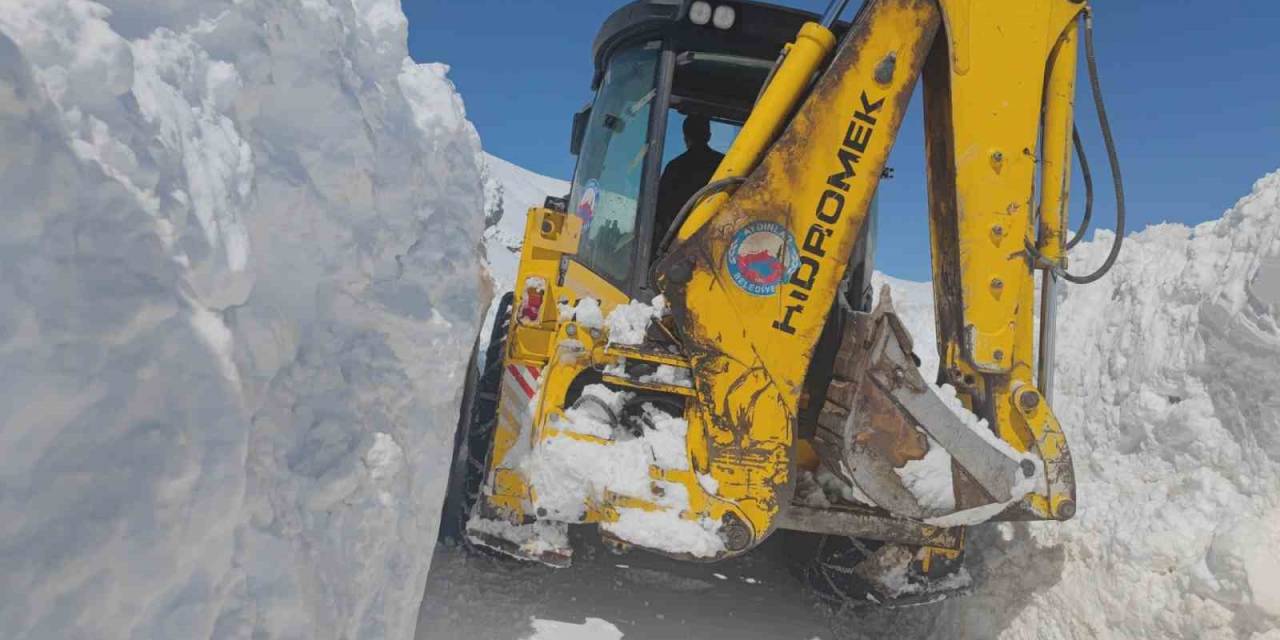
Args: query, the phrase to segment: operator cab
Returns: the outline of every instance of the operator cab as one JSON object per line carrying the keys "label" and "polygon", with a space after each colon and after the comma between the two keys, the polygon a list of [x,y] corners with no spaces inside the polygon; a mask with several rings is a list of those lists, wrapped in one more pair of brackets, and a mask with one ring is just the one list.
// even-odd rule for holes
{"label": "operator cab", "polygon": [[[584,221],[580,250],[565,266],[576,282],[602,280],[628,297],[646,299],[656,292],[648,279],[654,246],[684,201],[710,174],[748,116],[779,55],[805,22],[820,19],[813,13],[755,2],[688,0],[640,0],[621,7],[606,20],[594,42],[593,101],[575,116],[570,150],[578,157],[567,208]],[[696,132],[701,120],[710,121],[710,150],[692,148],[701,142],[695,139],[686,158],[677,163],[685,178],[662,180],[664,169],[686,150],[686,119]],[[839,36],[847,26],[839,23],[834,29]]]}

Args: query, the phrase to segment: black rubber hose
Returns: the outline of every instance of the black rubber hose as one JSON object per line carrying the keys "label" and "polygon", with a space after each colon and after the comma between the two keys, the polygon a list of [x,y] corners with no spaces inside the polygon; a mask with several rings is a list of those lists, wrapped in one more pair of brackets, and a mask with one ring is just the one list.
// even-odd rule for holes
{"label": "black rubber hose", "polygon": [[697,191],[686,201],[665,233],[661,241],[655,249],[655,263],[657,256],[664,254],[678,231],[693,208],[703,200],[709,196],[734,186],[739,185],[746,181],[746,177],[734,176],[709,183]]}
{"label": "black rubber hose", "polygon": [[[1116,199],[1116,234],[1109,253],[1102,265],[1092,273],[1082,276],[1072,274],[1063,269],[1055,267],[1054,272],[1066,281],[1077,284],[1089,284],[1103,277],[1113,266],[1118,257],[1123,242],[1125,230],[1125,203],[1121,171],[1112,133],[1106,113],[1099,78],[1094,47],[1091,14],[1084,13],[1086,57],[1094,103],[1111,170]],[[1028,250],[1034,258],[1041,262],[1046,262],[1033,245],[1028,244]]]}
{"label": "black rubber hose", "polygon": [[1065,246],[1068,250],[1072,248],[1082,240],[1090,225],[1092,215],[1094,192],[1092,178],[1085,151],[1077,128],[1073,127],[1072,138],[1081,172],[1081,176],[1085,189],[1085,204],[1084,213],[1078,229]]}

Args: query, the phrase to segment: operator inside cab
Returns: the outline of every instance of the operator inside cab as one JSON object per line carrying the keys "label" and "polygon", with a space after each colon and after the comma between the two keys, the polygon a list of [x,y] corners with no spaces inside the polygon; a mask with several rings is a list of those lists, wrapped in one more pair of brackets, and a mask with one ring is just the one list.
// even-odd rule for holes
{"label": "operator inside cab", "polygon": [[683,136],[687,150],[669,162],[663,171],[659,184],[654,232],[654,246],[663,239],[681,208],[697,191],[708,183],[724,156],[709,146],[711,135],[710,122],[707,117],[699,115],[687,115],[683,124]]}

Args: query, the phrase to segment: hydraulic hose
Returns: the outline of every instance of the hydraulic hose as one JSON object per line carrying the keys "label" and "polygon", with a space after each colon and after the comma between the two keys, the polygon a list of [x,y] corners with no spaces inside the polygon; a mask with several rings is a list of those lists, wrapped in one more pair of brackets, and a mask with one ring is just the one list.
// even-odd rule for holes
{"label": "hydraulic hose", "polygon": [[1069,250],[1080,242],[1089,228],[1092,215],[1094,192],[1092,178],[1085,151],[1077,128],[1073,127],[1072,136],[1077,159],[1081,170],[1081,176],[1085,189],[1085,204],[1084,213],[1078,229],[1065,246]]}
{"label": "hydraulic hose", "polygon": [[704,199],[719,192],[741,184],[747,180],[744,176],[732,176],[708,184],[696,191],[684,204],[665,233],[661,241],[655,249],[655,258],[665,253],[676,234],[692,210]]}
{"label": "hydraulic hose", "polygon": [[[1054,273],[1065,280],[1077,284],[1089,284],[1103,277],[1115,264],[1123,242],[1125,231],[1126,213],[1121,170],[1110,125],[1106,112],[1097,68],[1092,29],[1092,15],[1086,11],[1084,15],[1086,57],[1094,103],[1111,171],[1116,200],[1116,225],[1115,236],[1110,250],[1102,265],[1093,272],[1082,276],[1074,275],[1056,265],[1049,266]],[[1037,262],[1043,263],[1047,262],[1032,244],[1028,243],[1028,251]]]}

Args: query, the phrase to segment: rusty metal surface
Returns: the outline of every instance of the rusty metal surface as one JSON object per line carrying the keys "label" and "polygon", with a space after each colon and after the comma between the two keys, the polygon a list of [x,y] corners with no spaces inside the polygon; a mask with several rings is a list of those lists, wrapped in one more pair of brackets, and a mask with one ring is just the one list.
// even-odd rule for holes
{"label": "rusty metal surface", "polygon": [[817,508],[793,504],[779,516],[779,527],[786,529],[832,535],[838,535],[905,544],[959,550],[962,546],[961,529],[936,527],[916,521],[893,517],[869,508],[860,508],[853,505],[829,508]]}
{"label": "rusty metal surface", "polygon": [[892,373],[880,367],[873,369],[872,377],[880,388],[892,397],[897,408],[907,414],[938,443],[997,501],[1004,502],[1016,497],[1012,495],[1012,490],[1022,477],[1023,472],[1017,460],[1007,455],[961,422],[936,394],[926,388],[921,390],[916,386],[923,382],[919,373],[900,350],[891,341],[886,343],[884,366],[893,366]]}
{"label": "rusty metal surface", "polygon": [[952,292],[961,292],[958,217],[958,208],[955,179],[955,143],[952,124],[949,50],[946,38],[937,38],[929,53],[921,75],[924,128],[931,133],[925,139],[926,167],[936,324],[938,353],[946,355],[949,348],[961,345],[963,319],[963,300]]}
{"label": "rusty metal surface", "polygon": [[851,445],[857,448],[864,448],[876,452],[894,467],[901,467],[910,461],[923,459],[929,448],[928,439],[896,405],[888,394],[877,384],[866,380],[861,387],[861,404],[855,420],[855,429],[851,431],[852,438]]}
{"label": "rusty metal surface", "polygon": [[962,467],[952,460],[952,469],[953,485],[956,508],[960,510],[981,506],[989,503],[993,500],[983,489],[981,485]]}
{"label": "rusty metal surface", "polygon": [[852,482],[878,506],[896,516],[920,519],[941,514],[923,507],[903,483],[897,471],[910,461],[923,459],[931,446],[942,446],[952,457],[957,490],[957,506],[961,508],[1013,499],[1012,490],[1024,473],[1017,462],[970,429],[951,412],[921,375],[911,352],[911,339],[894,310],[890,292],[886,286],[873,313],[854,315],[836,358],[837,366],[826,405],[820,417],[816,449],[826,465],[844,480]]}

